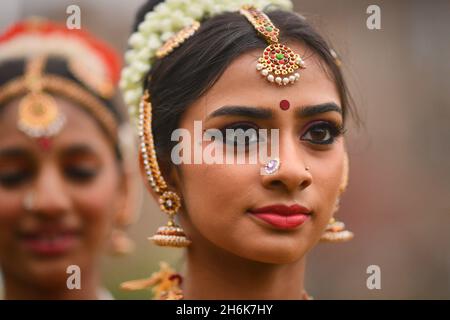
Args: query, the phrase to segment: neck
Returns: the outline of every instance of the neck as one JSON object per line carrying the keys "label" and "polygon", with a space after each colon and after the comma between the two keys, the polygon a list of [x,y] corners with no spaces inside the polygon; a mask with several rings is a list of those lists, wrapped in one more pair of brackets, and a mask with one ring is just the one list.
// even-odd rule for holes
{"label": "neck", "polygon": [[185,299],[242,299],[253,300],[304,299],[304,282],[305,258],[289,264],[273,264],[257,262],[239,257],[210,245],[208,249],[197,245],[189,248],[187,252],[187,265],[185,281],[183,283],[183,293]]}
{"label": "neck", "polygon": [[88,271],[84,270],[81,282],[81,289],[68,289],[66,285],[66,280],[61,281],[61,285],[47,286],[34,286],[28,282],[21,279],[18,279],[11,275],[4,274],[4,285],[5,299],[8,300],[92,300],[99,299],[98,292],[100,275],[97,270],[92,270]]}

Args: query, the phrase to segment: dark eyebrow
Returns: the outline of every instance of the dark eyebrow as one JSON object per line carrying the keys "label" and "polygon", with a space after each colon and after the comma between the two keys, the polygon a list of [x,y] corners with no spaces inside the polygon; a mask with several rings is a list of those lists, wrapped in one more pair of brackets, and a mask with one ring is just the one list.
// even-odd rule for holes
{"label": "dark eyebrow", "polygon": [[91,147],[87,145],[83,144],[75,144],[77,145],[73,145],[65,149],[61,152],[63,156],[73,156],[83,154],[96,154],[95,150]]}
{"label": "dark eyebrow", "polygon": [[272,116],[272,110],[268,108],[257,107],[239,106],[223,106],[211,113],[207,118],[208,119],[215,117],[224,116],[239,116],[260,119],[270,119]]}
{"label": "dark eyebrow", "polygon": [[332,102],[326,102],[328,103],[324,103],[316,105],[302,107],[297,109],[296,112],[296,116],[302,118],[314,116],[314,115],[329,112],[337,112],[342,115],[342,110],[336,103]]}
{"label": "dark eyebrow", "polygon": [[[273,117],[273,111],[269,108],[256,107],[242,106],[223,106],[211,113],[207,118],[208,119],[215,117],[224,116],[237,116],[253,118],[258,119],[269,119]],[[297,108],[295,112],[296,117],[310,117],[317,114],[334,111],[342,114],[342,110],[336,103],[332,102],[329,102],[320,104],[302,107]]]}
{"label": "dark eyebrow", "polygon": [[30,153],[26,150],[21,148],[13,147],[9,148],[8,148],[0,150],[0,157],[12,158],[25,157],[30,157]]}

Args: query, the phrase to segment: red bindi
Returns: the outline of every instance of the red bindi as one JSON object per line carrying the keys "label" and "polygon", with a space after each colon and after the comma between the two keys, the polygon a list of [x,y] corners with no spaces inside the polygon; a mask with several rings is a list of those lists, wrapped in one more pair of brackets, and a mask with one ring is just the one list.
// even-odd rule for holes
{"label": "red bindi", "polygon": [[37,141],[39,145],[43,150],[48,151],[50,150],[52,146],[52,142],[51,138],[47,137],[41,137],[37,139]]}
{"label": "red bindi", "polygon": [[288,100],[281,100],[280,103],[280,108],[283,110],[288,110],[290,106],[290,104]]}

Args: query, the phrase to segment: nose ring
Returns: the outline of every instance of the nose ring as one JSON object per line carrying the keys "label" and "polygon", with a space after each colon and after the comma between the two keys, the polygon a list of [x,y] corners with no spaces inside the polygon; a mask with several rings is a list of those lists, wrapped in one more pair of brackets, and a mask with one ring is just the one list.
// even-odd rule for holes
{"label": "nose ring", "polygon": [[280,169],[281,162],[279,158],[271,158],[273,159],[269,159],[264,165],[261,171],[262,174],[265,175],[269,175],[273,174]]}

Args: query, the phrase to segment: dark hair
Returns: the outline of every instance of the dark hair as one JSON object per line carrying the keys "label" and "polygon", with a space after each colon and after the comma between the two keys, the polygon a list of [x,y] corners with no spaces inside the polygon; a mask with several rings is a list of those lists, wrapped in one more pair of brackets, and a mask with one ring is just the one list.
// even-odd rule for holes
{"label": "dark hair", "polygon": [[[267,45],[264,39],[260,38],[255,30],[245,17],[237,12],[228,12],[207,19],[203,21],[199,30],[172,53],[163,59],[154,61],[144,84],[144,88],[149,90],[151,94],[153,129],[156,150],[160,158],[167,160],[173,143],[170,138],[173,131],[178,127],[180,119],[188,106],[204,94],[219,78],[235,58],[253,49],[264,49]],[[338,90],[343,111],[344,122],[349,112],[357,117],[356,113],[351,104],[351,99],[341,71],[330,51],[330,48],[326,42],[301,15],[293,12],[278,10],[266,12],[269,17],[280,30],[280,42],[294,41],[302,43],[319,56],[324,70],[334,81]],[[148,1],[138,13],[135,30],[148,11],[161,1]]]}

